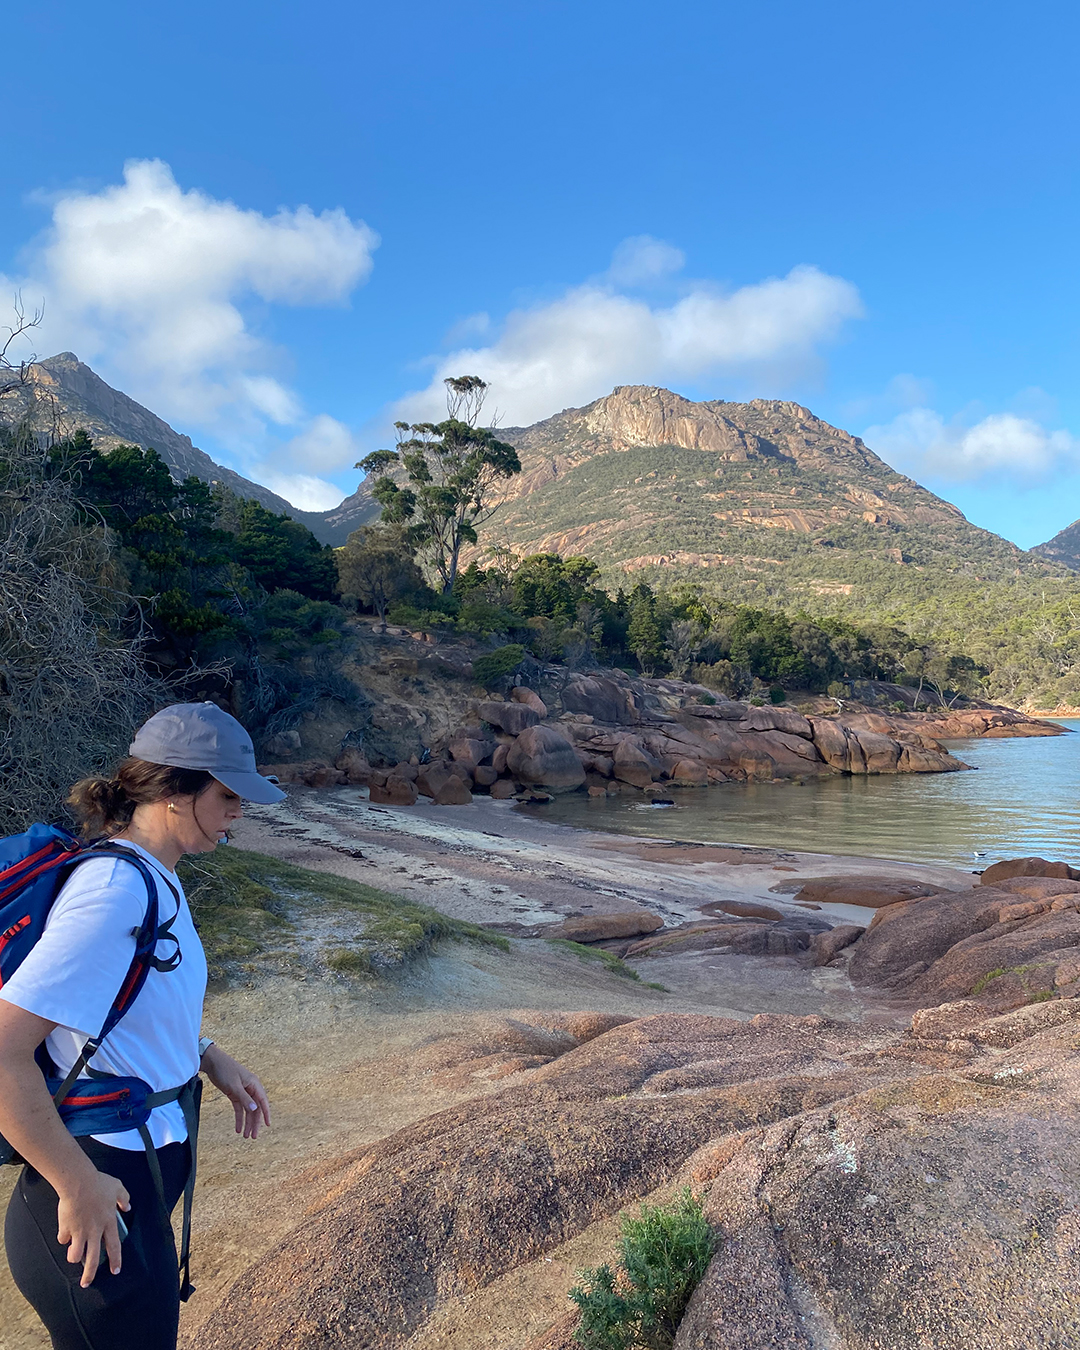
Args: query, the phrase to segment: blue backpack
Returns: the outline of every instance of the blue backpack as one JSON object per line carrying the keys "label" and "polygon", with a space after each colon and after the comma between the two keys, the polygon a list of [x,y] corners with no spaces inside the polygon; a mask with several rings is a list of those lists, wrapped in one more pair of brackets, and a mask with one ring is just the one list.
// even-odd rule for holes
{"label": "blue backpack", "polygon": [[[178,1100],[187,1121],[192,1150],[192,1166],[185,1192],[184,1227],[181,1249],[182,1297],[186,1299],[193,1290],[188,1275],[191,1194],[194,1182],[194,1152],[197,1140],[199,1077],[180,1087],[156,1093],[141,1079],[101,1073],[88,1066],[104,1040],[133,1004],[152,969],[168,973],[180,964],[179,942],[170,930],[177,915],[159,924],[157,877],[135,851],[105,841],[87,846],[58,826],[35,824],[23,834],[0,839],[0,988],[9,980],[41,937],[57,895],[78,865],[101,855],[123,858],[138,870],[147,888],[147,908],[141,925],[133,931],[135,949],[129,969],[99,1032],[87,1040],[67,1076],[61,1077],[42,1044],[36,1056],[63,1123],[75,1137],[138,1130],[144,1144],[156,1188],[164,1202],[164,1190],[158,1161],[146,1123],[154,1107]],[[0,1134],[0,1164],[23,1161]],[[158,943],[171,939],[176,950],[164,960],[155,955]]]}

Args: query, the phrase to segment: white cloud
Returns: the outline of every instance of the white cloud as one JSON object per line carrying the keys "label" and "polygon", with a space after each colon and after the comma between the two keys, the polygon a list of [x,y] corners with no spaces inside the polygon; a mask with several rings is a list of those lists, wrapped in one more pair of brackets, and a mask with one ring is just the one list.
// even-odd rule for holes
{"label": "white cloud", "polygon": [[300,433],[276,449],[263,461],[250,467],[249,473],[255,480],[270,488],[302,510],[325,510],[337,505],[342,499],[342,490],[317,475],[352,467],[362,452],[350,428],[329,415],[319,414],[310,420]]}
{"label": "white cloud", "polygon": [[[674,382],[722,373],[777,377],[806,366],[819,344],[837,336],[844,321],[862,314],[858,292],[850,282],[802,265],[783,278],[771,278],[726,294],[709,283],[691,282],[682,298],[663,308],[623,294],[608,280],[573,288],[554,301],[509,314],[500,336],[488,346],[459,349],[438,360],[430,386],[399,401],[394,414],[417,420],[445,415],[443,377],[465,373],[480,375],[492,385],[490,409],[497,408],[505,425],[522,425],[601,396],[617,384]],[[630,240],[616,252],[615,274],[642,277],[646,266],[669,270],[677,250],[656,241]]]}
{"label": "white cloud", "polygon": [[320,414],[314,418],[302,433],[292,439],[280,452],[281,458],[307,468],[325,472],[341,468],[350,461],[354,462],[360,452],[353,433],[346,425],[326,414]]}
{"label": "white cloud", "polygon": [[281,357],[251,329],[243,307],[251,302],[304,306],[343,303],[370,271],[378,237],[363,222],[352,222],[341,208],[316,213],[307,205],[266,216],[195,190],[181,190],[166,163],[134,160],[125,165],[124,182],[95,192],[69,191],[53,199],[51,227],[31,250],[28,275],[14,282],[28,298],[44,295],[48,308],[37,346],[68,347],[157,413],[182,425],[258,437],[268,422],[291,426],[301,419],[299,399],[273,372]]}
{"label": "white cloud", "polygon": [[299,510],[316,511],[327,510],[338,505],[343,497],[341,489],[319,477],[279,470],[262,464],[252,471],[257,481],[284,498]]}
{"label": "white cloud", "polygon": [[614,285],[631,287],[650,283],[681,271],[686,259],[683,252],[671,245],[647,235],[626,238],[615,250],[608,276]]}
{"label": "white cloud", "polygon": [[923,473],[956,480],[968,480],[991,475],[1006,475],[1021,484],[1045,477],[1062,459],[1077,457],[1080,444],[1067,430],[1049,431],[1035,420],[1009,412],[993,414],[970,426],[947,424],[939,414],[926,407],[916,407],[901,414],[888,424],[869,427],[863,434],[864,441],[894,467],[916,474]]}

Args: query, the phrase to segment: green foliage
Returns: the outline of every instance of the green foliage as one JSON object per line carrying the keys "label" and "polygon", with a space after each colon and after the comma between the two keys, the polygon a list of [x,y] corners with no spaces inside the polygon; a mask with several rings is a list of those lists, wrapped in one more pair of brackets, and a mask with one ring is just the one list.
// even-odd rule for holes
{"label": "green foliage", "polygon": [[686,1186],[669,1206],[643,1207],[639,1218],[623,1218],[619,1242],[620,1265],[616,1272],[607,1265],[579,1271],[580,1284],[571,1289],[570,1296],[582,1313],[575,1340],[587,1350],[669,1350],[690,1297],[705,1272],[714,1251],[714,1240],[698,1200]]}
{"label": "green foliage", "polygon": [[344,611],[338,606],[325,601],[313,600],[294,591],[278,590],[264,600],[257,612],[258,634],[274,645],[280,655],[293,656],[312,649],[325,648],[341,642],[341,631],[346,617]]}
{"label": "green foliage", "polygon": [[[332,551],[320,545],[304,526],[193,478],[177,483],[156,451],[122,445],[106,453],[99,452],[82,430],[49,450],[48,472],[78,495],[88,529],[103,520],[118,543],[132,593],[142,602],[139,614],[148,617],[153,636],[151,655],[185,662],[216,654],[223,643],[239,641],[272,627],[259,612],[268,595],[280,589],[318,603],[328,603],[336,592],[336,567]],[[319,622],[309,629],[314,635],[331,626]]]}
{"label": "green foliage", "polygon": [[[590,456],[543,486],[502,506],[492,523],[504,538],[537,538],[592,531],[590,554],[601,567],[600,581],[612,591],[625,580],[624,561],[635,560],[634,576],[659,590],[693,580],[710,607],[725,604],[787,615],[794,622],[800,614],[829,635],[831,623],[872,636],[879,630],[904,633],[912,647],[932,646],[944,654],[967,656],[976,666],[981,697],[1045,707],[1080,699],[1080,577],[979,529],[882,465],[859,470],[859,486],[898,499],[911,523],[868,523],[845,497],[850,480],[786,461],[719,462],[712,453],[666,446],[661,471],[653,446]],[[809,505],[816,511],[835,504],[851,511],[850,517],[805,532],[752,525],[733,512],[718,524],[718,499],[728,504]],[[811,688],[822,689],[840,677],[906,680],[901,664],[892,675],[864,673],[829,636],[843,670],[820,669],[808,644],[799,648],[814,670]],[[774,681],[794,688],[799,681],[783,674]],[[605,631],[605,651],[615,651],[614,635]],[[702,654],[696,661],[712,665],[718,657]]]}
{"label": "green foliage", "polygon": [[[550,946],[570,952],[582,960],[596,962],[603,966],[611,973],[641,983],[641,976],[613,953],[604,949],[564,939],[547,939]],[[646,987],[667,991],[663,985],[647,983]]]}
{"label": "green foliage", "polygon": [[586,557],[575,556],[564,559],[554,554],[536,554],[524,558],[512,573],[511,584],[514,612],[524,617],[545,617],[565,627],[572,625],[577,619],[580,603],[597,597],[595,582],[599,572],[598,566]]}
{"label": "green foliage", "polygon": [[[950,702],[960,693],[978,693],[984,671],[966,654],[947,651],[932,643],[920,643],[901,629],[876,622],[863,628],[838,616],[819,617],[716,599],[694,582],[681,582],[664,592],[643,583],[612,595],[598,587],[596,566],[588,558],[538,554],[519,559],[505,554],[486,570],[474,561],[457,577],[452,594],[443,598],[446,624],[479,636],[502,632],[522,643],[541,661],[564,660],[574,666],[598,661],[619,666],[631,655],[642,673],[691,678],[731,697],[747,697],[757,681],[769,684],[771,701],[784,702],[789,688],[851,696],[844,681],[871,680],[912,684],[923,704]],[[420,615],[401,611],[398,621],[418,626]]]}
{"label": "green foliage", "polygon": [[520,666],[526,655],[525,649],[519,644],[514,643],[502,646],[477,658],[473,663],[473,677],[477,683],[486,686],[495,681],[512,673]]}
{"label": "green foliage", "polygon": [[983,993],[990,983],[1007,973],[1006,968],[996,968],[982,975],[973,985],[971,991],[971,996],[976,997]]}
{"label": "green foliage", "polygon": [[[439,423],[396,424],[399,437],[397,451],[379,450],[355,466],[377,476],[371,492],[380,505],[385,524],[409,525],[414,545],[428,557],[445,593],[453,591],[462,546],[478,543],[477,527],[492,514],[491,495],[498,482],[520,472],[521,465],[514,447],[498,440],[492,431],[475,425],[487,385],[475,375],[447,380],[449,418]],[[392,470],[409,485],[401,488]]]}
{"label": "green foliage", "polygon": [[343,594],[354,596],[362,605],[373,610],[383,622],[388,608],[393,603],[421,595],[427,590],[422,574],[416,564],[404,528],[394,525],[386,525],[379,527],[363,527],[350,535],[344,547],[338,550],[337,561],[340,588]]}
{"label": "green foliage", "polygon": [[640,584],[633,589],[630,600],[630,617],[627,632],[627,646],[637,659],[643,672],[652,676],[663,661],[665,651],[663,617],[655,596],[647,586]]}
{"label": "green foliage", "polygon": [[247,570],[254,582],[265,590],[290,589],[318,600],[331,600],[337,592],[337,569],[333,550],[320,544],[306,527],[284,515],[275,515],[253,500],[244,501],[239,513],[239,526],[235,542],[235,560]]}

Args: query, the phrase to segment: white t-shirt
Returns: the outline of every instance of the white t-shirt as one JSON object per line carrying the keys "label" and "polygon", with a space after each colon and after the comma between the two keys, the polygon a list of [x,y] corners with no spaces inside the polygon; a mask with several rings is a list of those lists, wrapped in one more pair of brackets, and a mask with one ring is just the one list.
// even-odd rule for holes
{"label": "white t-shirt", "polygon": [[[47,919],[44,934],[0,992],[0,998],[57,1025],[45,1044],[61,1075],[70,1070],[87,1038],[98,1034],[128,972],[135,949],[134,931],[143,923],[147,903],[146,884],[133,864],[105,856],[79,865],[61,891]],[[206,959],[179,879],[145,850],[123,840],[157,874],[166,879],[181,898],[172,931],[179,942],[183,960],[171,973],[150,969],[144,987],[89,1064],[96,1070],[143,1079],[156,1092],[179,1086],[199,1071],[198,1044],[207,976]],[[187,1128],[178,1102],[153,1109],[148,1125],[155,1147],[187,1139]],[[135,1130],[94,1137],[104,1144],[139,1151],[145,1146]],[[159,925],[174,915],[177,902],[164,880],[158,884]],[[166,960],[176,951],[172,942],[162,940],[155,954]]]}

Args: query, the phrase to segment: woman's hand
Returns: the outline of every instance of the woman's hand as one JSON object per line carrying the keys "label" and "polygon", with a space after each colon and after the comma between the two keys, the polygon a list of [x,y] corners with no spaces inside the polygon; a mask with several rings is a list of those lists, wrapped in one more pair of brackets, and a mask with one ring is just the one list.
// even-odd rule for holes
{"label": "woman's hand", "polygon": [[130,1207],[130,1197],[124,1186],[115,1178],[95,1170],[77,1181],[71,1191],[62,1190],[59,1194],[57,1241],[68,1246],[67,1261],[72,1264],[83,1263],[81,1286],[86,1289],[93,1283],[100,1261],[103,1242],[112,1274],[119,1274],[121,1266],[121,1247],[116,1216],[118,1208],[127,1211]]}
{"label": "woman's hand", "polygon": [[217,1088],[233,1102],[235,1117],[235,1130],[246,1138],[256,1139],[262,1124],[270,1126],[269,1104],[265,1090],[257,1077],[216,1045],[211,1043],[202,1057],[200,1068]]}

